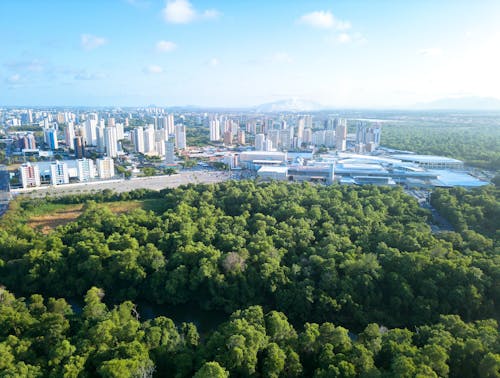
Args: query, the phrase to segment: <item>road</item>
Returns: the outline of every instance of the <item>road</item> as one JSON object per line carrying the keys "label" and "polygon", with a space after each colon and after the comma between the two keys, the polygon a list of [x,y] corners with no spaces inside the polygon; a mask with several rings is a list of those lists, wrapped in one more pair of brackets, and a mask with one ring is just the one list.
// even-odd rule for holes
{"label": "road", "polygon": [[57,195],[75,194],[108,189],[118,192],[127,192],[136,189],[142,189],[160,190],[166,188],[172,188],[191,183],[195,184],[202,183],[207,184],[221,182],[225,181],[231,178],[231,174],[226,172],[216,171],[183,171],[177,174],[169,176],[168,175],[147,177],[141,177],[125,180],[98,181],[87,183],[80,183],[55,186],[12,190],[12,195],[17,195],[21,194],[33,197],[45,197],[46,194]]}

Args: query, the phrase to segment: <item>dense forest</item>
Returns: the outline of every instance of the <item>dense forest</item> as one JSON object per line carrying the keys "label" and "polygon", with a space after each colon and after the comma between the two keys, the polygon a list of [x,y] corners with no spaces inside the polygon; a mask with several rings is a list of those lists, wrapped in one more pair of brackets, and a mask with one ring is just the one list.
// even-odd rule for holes
{"label": "dense forest", "polygon": [[[444,215],[461,214],[464,224],[453,232],[433,234],[428,224],[431,215],[398,187],[313,186],[309,184],[257,183],[250,180],[209,185],[191,185],[159,192],[141,191],[120,194],[106,193],[14,202],[0,229],[0,283],[6,287],[0,295],[0,357],[0,376],[150,376],[242,376],[287,377],[302,376],[333,377],[368,376],[373,377],[498,376],[500,367],[500,340],[497,321],[500,313],[500,265],[496,219],[488,219],[498,213],[498,192],[492,187],[469,192],[457,190],[438,190],[431,201]],[[173,306],[190,302],[202,309],[218,309],[232,315],[218,327],[200,335],[193,324],[177,324],[162,316],[143,322],[133,302],[140,301]],[[80,217],[45,235],[25,224],[28,213],[44,204],[85,203]],[[103,202],[148,198],[158,205],[152,210],[136,209],[123,215],[112,212]],[[48,298],[86,298],[82,312],[73,311],[64,300]],[[479,212],[472,214],[466,204],[479,207]]]}
{"label": "dense forest", "polygon": [[408,122],[383,125],[383,145],[392,148],[411,151],[423,154],[432,154],[450,157],[462,160],[472,166],[498,171],[500,166],[500,126],[496,120],[490,124],[475,124],[473,119],[469,123],[461,124],[454,122],[446,123],[446,118],[431,123],[419,122],[415,125]]}

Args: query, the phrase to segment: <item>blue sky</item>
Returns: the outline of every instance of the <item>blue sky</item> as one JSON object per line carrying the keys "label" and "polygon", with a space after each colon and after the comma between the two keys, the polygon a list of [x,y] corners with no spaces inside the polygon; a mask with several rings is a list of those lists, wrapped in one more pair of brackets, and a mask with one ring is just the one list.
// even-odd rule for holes
{"label": "blue sky", "polygon": [[157,105],[248,106],[295,97],[337,107],[402,107],[446,97],[471,96],[500,97],[500,1],[433,0],[341,0],[337,1],[261,0],[224,1],[208,0],[105,0],[69,1],[1,0],[0,5],[0,105]]}

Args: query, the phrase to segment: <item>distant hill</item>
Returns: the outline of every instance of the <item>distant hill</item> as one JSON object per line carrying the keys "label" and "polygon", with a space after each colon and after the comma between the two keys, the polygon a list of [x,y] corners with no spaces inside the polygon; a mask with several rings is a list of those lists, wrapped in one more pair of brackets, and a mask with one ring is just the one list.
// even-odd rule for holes
{"label": "distant hill", "polygon": [[415,106],[415,108],[422,109],[431,109],[454,110],[500,110],[500,100],[496,98],[490,97],[472,97],[466,97],[446,98],[426,103],[420,103]]}
{"label": "distant hill", "polygon": [[311,101],[295,98],[293,98],[264,104],[256,106],[255,110],[259,112],[297,112],[312,111],[316,111],[324,109],[324,107],[317,103]]}

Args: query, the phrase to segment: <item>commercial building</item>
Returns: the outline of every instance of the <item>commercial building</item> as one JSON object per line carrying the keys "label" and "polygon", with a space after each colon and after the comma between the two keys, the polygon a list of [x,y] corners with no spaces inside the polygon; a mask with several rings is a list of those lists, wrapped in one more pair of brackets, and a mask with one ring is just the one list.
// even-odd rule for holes
{"label": "commercial building", "polygon": [[446,157],[430,155],[399,154],[391,155],[391,156],[404,162],[410,162],[426,168],[433,169],[462,169],[464,165],[462,161],[455,159]]}

